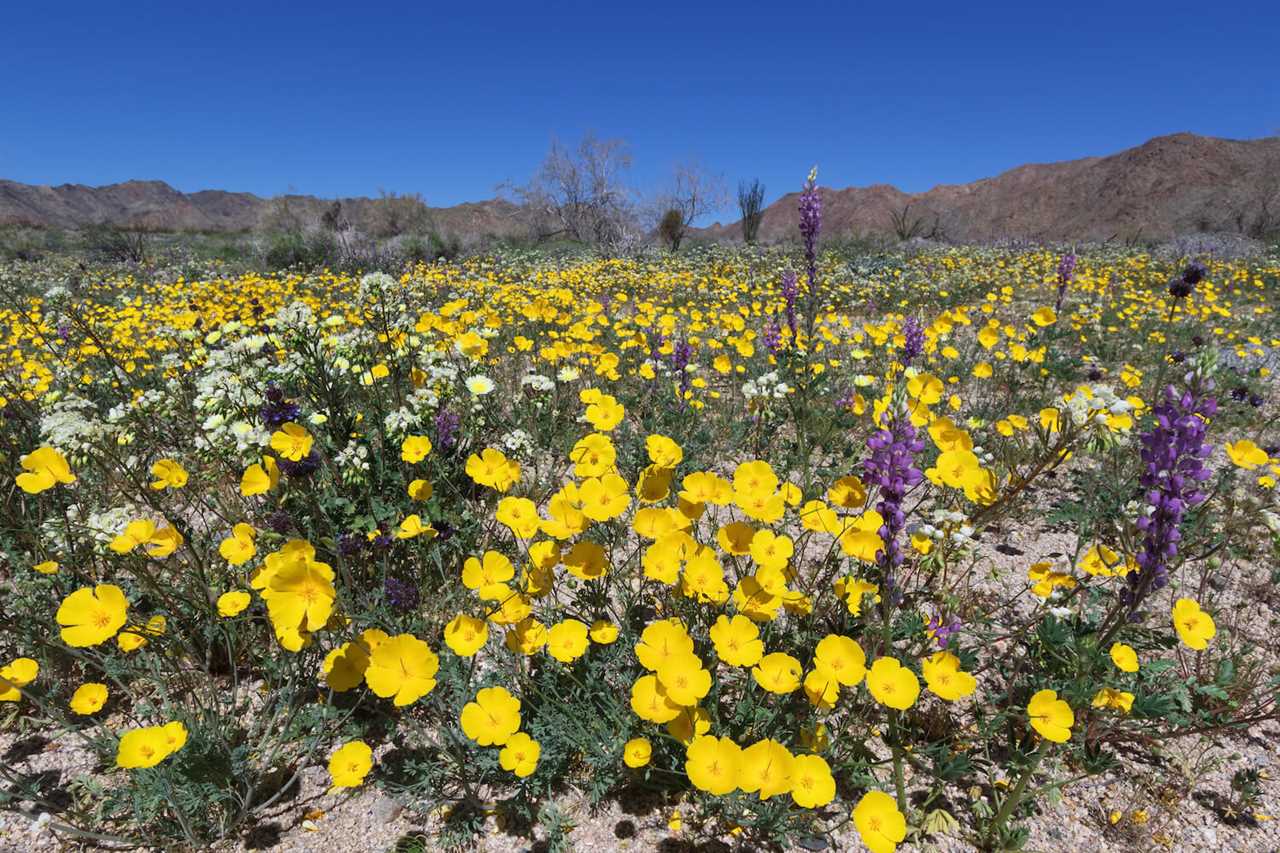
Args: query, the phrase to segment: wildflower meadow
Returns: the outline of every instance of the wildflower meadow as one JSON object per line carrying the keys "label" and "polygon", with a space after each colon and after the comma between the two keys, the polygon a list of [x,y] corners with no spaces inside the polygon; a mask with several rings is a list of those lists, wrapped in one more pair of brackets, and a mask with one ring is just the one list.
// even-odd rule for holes
{"label": "wildflower meadow", "polygon": [[[68,281],[53,267],[10,265],[0,323],[0,454],[6,486],[0,530],[0,727],[6,735],[0,807],[41,815],[69,842],[205,850],[248,837],[264,814],[293,799],[308,768],[322,768],[325,804],[377,788],[421,821],[417,850],[473,846],[498,822],[509,836],[572,850],[571,791],[592,809],[641,791],[676,837],[742,849],[1022,848],[1030,820],[1127,761],[1157,761],[1171,742],[1229,744],[1275,731],[1280,674],[1278,647],[1280,258],[1154,255],[1123,248],[938,247],[863,256],[822,248],[822,204],[811,179],[799,201],[799,231],[790,247],[712,246],[615,258],[509,250],[382,270],[147,275],[102,269]],[[1217,803],[1243,826],[1265,825],[1258,774],[1239,771]],[[23,765],[32,743],[82,751],[86,767],[53,783]],[[1096,815],[1102,831],[1121,848],[1144,819],[1120,801]]]}

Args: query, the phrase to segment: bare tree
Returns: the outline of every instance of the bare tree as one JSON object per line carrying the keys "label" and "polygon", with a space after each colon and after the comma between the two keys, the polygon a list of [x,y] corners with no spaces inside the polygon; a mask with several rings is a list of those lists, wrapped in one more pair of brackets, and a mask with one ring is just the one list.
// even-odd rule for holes
{"label": "bare tree", "polygon": [[738,193],[738,201],[744,240],[748,245],[756,242],[763,214],[763,204],[765,193],[765,187],[758,179],[754,179],[749,185],[744,182],[739,182]]}
{"label": "bare tree", "polygon": [[601,139],[588,132],[575,149],[569,149],[555,139],[538,171],[527,185],[513,188],[517,199],[533,218],[531,225],[539,240],[560,236],[591,244],[608,251],[615,251],[633,238],[635,230],[635,210],[632,190],[625,184],[625,176],[632,164],[627,144],[620,139]]}
{"label": "bare tree", "polygon": [[674,170],[670,187],[666,192],[660,195],[658,207],[660,211],[659,234],[673,252],[678,250],[692,225],[701,217],[724,206],[729,200],[723,177],[711,174],[695,162],[677,164]]}

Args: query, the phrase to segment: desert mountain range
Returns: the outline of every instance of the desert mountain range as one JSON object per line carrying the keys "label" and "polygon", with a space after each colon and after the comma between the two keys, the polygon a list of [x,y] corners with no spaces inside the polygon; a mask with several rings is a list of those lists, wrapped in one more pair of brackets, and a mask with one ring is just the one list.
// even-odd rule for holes
{"label": "desert mountain range", "polygon": [[[940,185],[921,193],[906,193],[888,184],[837,189],[822,188],[825,236],[893,235],[896,230],[911,229],[918,235],[967,242],[1016,237],[1038,240],[1156,239],[1196,232],[1265,233],[1280,227],[1280,137],[1243,141],[1181,133],[1160,137],[1115,154],[1047,164],[1029,164],[968,184]],[[215,190],[183,193],[161,181],[131,181],[99,187],[70,184],[55,186],[29,185],[0,179],[0,223],[71,229],[95,224],[163,230],[242,231],[256,227],[273,201],[253,194]],[[475,236],[517,234],[523,227],[515,204],[496,199],[431,209],[434,227],[444,232]],[[792,238],[798,225],[797,194],[791,193],[773,202],[764,211],[759,238],[766,242]],[[289,195],[289,206],[304,218],[315,222],[334,203],[313,196]],[[741,224],[716,225],[697,231],[702,238],[733,240],[741,238]],[[344,214],[357,225],[373,199],[341,199]]]}

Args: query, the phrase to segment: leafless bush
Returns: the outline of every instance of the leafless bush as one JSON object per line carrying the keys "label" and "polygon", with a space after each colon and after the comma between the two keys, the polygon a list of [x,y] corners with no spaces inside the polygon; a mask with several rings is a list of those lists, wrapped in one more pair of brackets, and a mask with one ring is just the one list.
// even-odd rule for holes
{"label": "leafless bush", "polygon": [[750,185],[740,181],[738,189],[738,201],[744,240],[748,245],[756,242],[763,215],[763,206],[765,191],[764,185],[757,179],[753,179]]}
{"label": "leafless bush", "polygon": [[659,224],[659,235],[672,251],[678,251],[690,228],[698,219],[727,203],[728,198],[723,179],[709,173],[699,165],[691,162],[677,165],[674,170],[669,188],[658,196],[657,209],[662,212]]}
{"label": "leafless bush", "polygon": [[364,230],[378,238],[388,238],[406,234],[423,233],[429,229],[431,216],[429,209],[419,194],[406,194],[400,195],[382,190],[378,198],[369,202]]}

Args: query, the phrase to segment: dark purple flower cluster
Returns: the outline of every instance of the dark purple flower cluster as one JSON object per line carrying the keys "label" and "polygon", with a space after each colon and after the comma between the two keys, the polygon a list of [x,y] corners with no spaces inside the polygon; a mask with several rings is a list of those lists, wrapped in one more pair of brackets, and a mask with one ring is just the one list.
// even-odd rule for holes
{"label": "dark purple flower cluster", "polygon": [[799,291],[797,277],[794,271],[788,270],[783,273],[781,281],[781,293],[785,303],[784,312],[788,326],[791,331],[793,340],[796,334],[796,301]]}
{"label": "dark purple flower cluster", "polygon": [[1057,269],[1058,281],[1055,311],[1060,311],[1068,287],[1072,281],[1077,263],[1077,258],[1072,252],[1062,256]]}
{"label": "dark purple flower cluster", "polygon": [[272,385],[267,388],[265,394],[266,400],[259,413],[263,421],[267,426],[276,428],[287,422],[295,421],[300,410],[298,405],[285,400],[283,391],[279,387]]}
{"label": "dark purple flower cluster", "polygon": [[459,416],[450,410],[442,409],[437,414],[434,420],[436,438],[433,446],[442,452],[452,449],[457,444],[457,434],[461,421]]}
{"label": "dark purple flower cluster", "polygon": [[912,361],[923,354],[925,343],[925,332],[922,324],[917,317],[912,316],[907,319],[903,326],[904,343],[900,353],[900,359],[904,367],[910,365]]}
{"label": "dark purple flower cluster", "polygon": [[320,455],[313,449],[307,456],[297,461],[280,458],[278,464],[281,471],[291,478],[298,479],[309,476],[320,468]]}
{"label": "dark purple flower cluster", "polygon": [[923,480],[923,472],[913,464],[915,456],[924,450],[925,444],[907,416],[903,413],[883,416],[883,427],[867,439],[867,446],[872,454],[862,462],[866,483],[878,487],[880,497],[875,508],[884,520],[878,533],[885,545],[876,555],[887,585],[892,579],[892,574],[905,559],[897,538],[905,525],[906,519],[903,504],[906,492]]}
{"label": "dark purple flower cluster", "polygon": [[1146,491],[1144,513],[1136,523],[1143,536],[1142,547],[1137,557],[1138,571],[1127,574],[1123,599],[1130,609],[1136,608],[1149,593],[1168,584],[1169,566],[1177,554],[1181,536],[1180,525],[1187,510],[1203,502],[1207,496],[1201,487],[1213,474],[1205,463],[1213,449],[1205,440],[1209,419],[1217,412],[1216,399],[1208,393],[1213,389],[1212,379],[1200,380],[1194,373],[1187,376],[1188,389],[1180,394],[1172,385],[1165,389],[1163,402],[1154,409],[1156,424],[1141,437],[1144,470],[1139,481]]}
{"label": "dark purple flower cluster", "polygon": [[403,611],[415,609],[420,603],[421,598],[419,590],[416,585],[389,575],[384,580],[384,590],[387,601],[393,608]]}
{"label": "dark purple flower cluster", "polygon": [[342,535],[337,542],[338,551],[345,558],[349,559],[358,555],[363,549],[367,541],[365,536],[359,533],[354,532],[350,532]]}
{"label": "dark purple flower cluster", "polygon": [[1197,261],[1190,264],[1185,268],[1181,275],[1171,281],[1169,285],[1169,293],[1174,297],[1179,299],[1189,296],[1196,285],[1202,281],[1208,272],[1207,267]]}
{"label": "dark purple flower cluster", "polygon": [[672,370],[677,376],[679,397],[683,407],[685,400],[685,394],[689,390],[691,382],[691,375],[687,368],[693,356],[693,348],[687,338],[682,338],[673,345],[672,360]]}
{"label": "dark purple flower cluster", "polygon": [[267,527],[279,535],[285,535],[292,531],[294,526],[292,517],[286,511],[280,510],[276,510],[269,514],[266,519]]}
{"label": "dark purple flower cluster", "polygon": [[807,282],[811,300],[816,293],[817,263],[817,243],[821,229],[822,209],[821,200],[816,183],[816,167],[810,174],[805,184],[799,200],[800,231],[803,239],[807,274]]}

